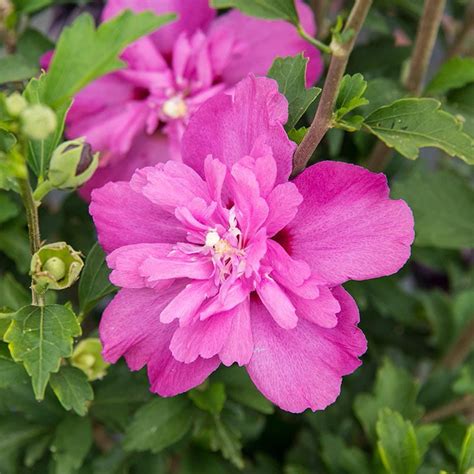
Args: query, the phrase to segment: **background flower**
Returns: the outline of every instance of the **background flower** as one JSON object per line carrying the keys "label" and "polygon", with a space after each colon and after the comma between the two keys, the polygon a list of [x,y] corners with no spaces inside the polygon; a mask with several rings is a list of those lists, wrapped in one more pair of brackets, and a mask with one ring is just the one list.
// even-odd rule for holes
{"label": "background flower", "polygon": [[[294,27],[286,22],[255,19],[233,10],[219,17],[215,16],[216,11],[208,7],[208,0],[109,0],[102,16],[105,21],[128,8],[135,11],[152,10],[158,14],[177,12],[178,20],[128,47],[122,56],[128,65],[126,69],[106,76],[94,82],[78,95],[68,115],[67,136],[72,137],[85,136],[95,149],[102,152],[101,167],[82,191],[87,196],[91,190],[111,180],[128,179],[136,168],[173,158],[180,159],[180,142],[189,118],[205,100],[222,91],[231,91],[235,83],[250,72],[260,75],[266,74],[275,56],[293,55],[302,52],[309,58],[307,81],[312,84],[322,73],[322,60],[318,51],[300,38]],[[315,33],[313,14],[308,6],[299,1],[298,9],[302,24],[311,35]]]}

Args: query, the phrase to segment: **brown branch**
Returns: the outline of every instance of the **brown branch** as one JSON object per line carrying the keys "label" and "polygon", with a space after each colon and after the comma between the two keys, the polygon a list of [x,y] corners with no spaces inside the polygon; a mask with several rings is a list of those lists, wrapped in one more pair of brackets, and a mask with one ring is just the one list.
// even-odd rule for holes
{"label": "brown branch", "polygon": [[316,22],[317,28],[317,39],[325,39],[328,33],[328,19],[327,17],[330,4],[330,0],[311,0],[311,4],[314,14]]}
{"label": "brown branch", "polygon": [[447,53],[448,58],[456,56],[463,53],[466,40],[471,34],[474,30],[474,3],[471,3],[467,8],[465,14],[465,19],[460,29]]}
{"label": "brown branch", "polygon": [[419,23],[413,51],[411,56],[409,70],[405,84],[406,88],[415,95],[420,95],[428,68],[438,33],[446,3],[446,0],[425,0],[423,13]]}
{"label": "brown branch", "polygon": [[343,31],[343,35],[352,32],[351,38],[344,43],[341,43],[334,38],[331,42],[332,55],[329,68],[316,114],[310,127],[302,142],[297,149],[294,158],[293,175],[300,173],[305,167],[311,156],[319,144],[331,125],[332,115],[340,84],[346,68],[348,60],[371,5],[373,0],[356,0]]}
{"label": "brown branch", "polygon": [[421,421],[424,423],[429,423],[445,419],[460,413],[470,413],[474,412],[474,397],[471,395],[467,395],[459,399],[453,401],[439,408],[429,412],[424,415]]}
{"label": "brown branch", "polygon": [[474,348],[474,318],[462,331],[457,341],[453,344],[440,363],[440,366],[451,370],[460,366],[469,355]]}

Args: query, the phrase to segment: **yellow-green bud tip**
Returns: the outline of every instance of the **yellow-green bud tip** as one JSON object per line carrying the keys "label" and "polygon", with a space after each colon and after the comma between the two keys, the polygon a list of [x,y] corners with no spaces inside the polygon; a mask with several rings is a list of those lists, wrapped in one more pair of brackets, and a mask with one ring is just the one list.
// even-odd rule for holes
{"label": "yellow-green bud tip", "polygon": [[64,262],[60,258],[56,257],[51,257],[44,263],[43,267],[44,271],[48,272],[56,281],[58,281],[65,277],[66,271],[66,266]]}
{"label": "yellow-green bud tip", "polygon": [[6,97],[5,102],[6,109],[9,115],[13,117],[18,117],[28,105],[26,100],[19,92],[13,92],[10,96]]}
{"label": "yellow-green bud tip", "polygon": [[57,119],[53,110],[45,105],[35,104],[24,109],[21,114],[22,130],[25,135],[34,140],[42,140],[46,138],[55,130],[57,123]]}

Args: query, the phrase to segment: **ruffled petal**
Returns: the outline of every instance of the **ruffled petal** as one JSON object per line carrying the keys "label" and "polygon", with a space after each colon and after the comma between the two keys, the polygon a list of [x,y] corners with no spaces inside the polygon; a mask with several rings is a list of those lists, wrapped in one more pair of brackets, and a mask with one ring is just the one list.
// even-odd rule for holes
{"label": "ruffled petal", "polygon": [[[258,75],[265,75],[276,57],[294,56],[302,51],[309,60],[307,75],[307,81],[309,85],[313,84],[321,75],[323,68],[323,62],[320,52],[300,37],[293,25],[284,21],[266,20],[249,17],[236,10],[232,10],[219,18],[211,25],[210,36],[217,43],[215,55],[217,59],[224,54],[227,60],[220,73],[225,81],[231,84],[236,82],[250,73]],[[314,35],[315,31],[314,17],[310,7],[299,0],[297,3],[299,16],[306,30],[310,35]]]}
{"label": "ruffled petal", "polygon": [[253,299],[251,308],[253,333],[255,346],[253,355],[247,367],[248,373],[259,390],[270,400],[281,408],[298,414],[308,408],[314,411],[323,409],[334,402],[339,395],[342,377],[353,372],[361,364],[359,357],[366,351],[366,341],[362,332],[357,328],[358,312],[355,302],[342,288],[337,288],[333,291],[341,306],[337,327],[330,329],[325,329],[300,318],[295,329],[287,330],[278,326],[262,304]]}
{"label": "ruffled petal", "polygon": [[410,249],[414,236],[414,225],[412,212],[403,200],[390,200],[386,177],[382,174],[375,174],[361,167],[340,162],[321,162],[310,167],[293,181],[304,199],[295,218],[283,231],[282,239],[284,247],[292,257],[306,261],[314,273],[331,285],[339,284],[350,279],[361,280],[380,277],[397,272],[405,263],[410,255]]}
{"label": "ruffled petal", "polygon": [[183,161],[204,177],[204,159],[209,155],[225,164],[229,169],[243,157],[250,155],[256,142],[267,145],[271,150],[277,165],[277,183],[286,182],[292,168],[292,157],[295,146],[288,138],[283,126],[287,119],[287,101],[278,91],[276,82],[267,78],[256,78],[251,75],[236,85],[234,97],[222,93],[206,101],[192,117],[183,138],[182,154]]}
{"label": "ruffled petal", "polygon": [[119,14],[124,10],[129,9],[135,12],[152,11],[159,15],[167,13],[177,13],[178,17],[175,21],[161,28],[150,36],[160,51],[167,54],[171,52],[174,44],[180,33],[185,32],[191,34],[200,29],[205,30],[215,15],[215,10],[211,9],[208,4],[208,0],[108,0],[102,16],[103,20],[109,19]]}
{"label": "ruffled petal", "polygon": [[177,221],[173,216],[163,211],[143,196],[131,189],[129,183],[108,183],[103,187],[92,192],[92,198],[89,211],[93,218],[98,234],[99,242],[107,253],[125,245],[147,243],[174,243],[185,240],[186,234]]}

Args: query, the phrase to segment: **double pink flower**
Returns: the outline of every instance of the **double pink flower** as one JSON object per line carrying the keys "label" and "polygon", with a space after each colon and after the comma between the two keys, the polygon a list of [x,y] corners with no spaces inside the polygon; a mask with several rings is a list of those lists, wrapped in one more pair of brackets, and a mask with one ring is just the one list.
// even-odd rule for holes
{"label": "double pink flower", "polygon": [[[109,0],[103,13],[103,20],[110,19],[126,9],[137,11],[152,10],[158,14],[177,12],[179,19],[127,48],[121,57],[129,67],[97,80],[78,95],[67,118],[67,136],[72,137],[85,136],[94,149],[102,152],[100,167],[81,192],[86,198],[91,190],[110,181],[130,179],[135,169],[171,159],[180,160],[181,139],[189,119],[203,102],[218,93],[232,90],[236,83],[250,73],[265,76],[275,57],[293,55],[303,52],[309,59],[307,81],[312,84],[321,74],[322,62],[319,52],[299,37],[294,27],[283,21],[269,21],[247,17],[235,9],[217,18],[215,10],[208,7],[208,0]],[[301,2],[297,3],[302,23],[310,34],[316,32],[311,8]]]}
{"label": "double pink flower", "polygon": [[384,276],[398,271],[408,258],[414,234],[412,213],[404,202],[391,200],[385,177],[350,164],[325,161],[310,167],[293,181],[289,181],[295,144],[288,139],[283,126],[287,119],[287,102],[272,79],[248,77],[237,85],[233,95],[221,93],[209,99],[192,115],[182,140],[182,163],[170,161],[136,171],[130,182],[110,183],[92,193],[91,212],[98,230],[99,240],[108,254],[112,282],[122,288],[103,314],[100,329],[105,358],[112,363],[123,355],[133,371],[147,366],[152,390],[165,397],[181,393],[203,382],[221,363],[243,365],[260,391],[278,406],[292,412],[323,409],[336,400],[340,391],[341,379],[360,365],[359,356],[366,351],[366,340],[357,326],[359,317],[355,302],[340,284],[350,279],[360,280]]}

